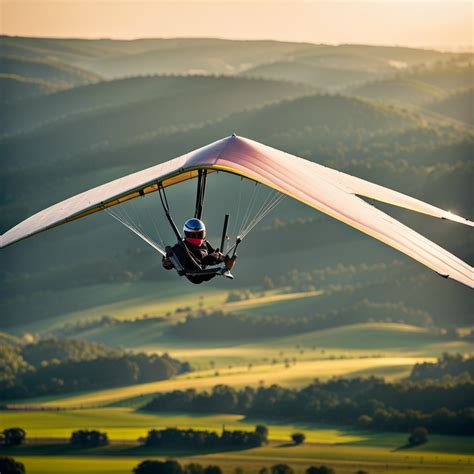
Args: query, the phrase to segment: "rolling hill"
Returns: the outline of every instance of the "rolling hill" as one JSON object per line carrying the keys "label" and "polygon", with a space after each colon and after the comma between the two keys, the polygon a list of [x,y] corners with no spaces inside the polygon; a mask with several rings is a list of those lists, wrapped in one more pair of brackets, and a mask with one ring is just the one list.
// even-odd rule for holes
{"label": "rolling hill", "polygon": [[[17,75],[0,73],[0,103],[14,102],[20,99],[27,99],[32,97],[49,93],[56,91],[58,88],[56,85],[41,79],[27,78]],[[0,126],[9,123],[10,119],[9,115],[9,119],[4,121],[0,122]],[[6,114],[5,106],[2,105],[3,113]]]}
{"label": "rolling hill", "polygon": [[[128,79],[105,81],[73,88],[59,93],[33,99],[5,106],[4,110],[9,119],[2,123],[4,134],[11,134],[41,126],[47,123],[89,111],[97,111],[104,108],[118,107],[130,104],[136,104],[141,108],[141,103],[158,99],[175,98],[183,94],[193,95],[207,94],[222,81],[216,78],[176,76],[152,76]],[[288,96],[308,93],[311,88],[273,82],[264,82],[269,90],[265,93],[273,99]],[[228,80],[227,84],[231,89],[234,83],[237,91],[244,87],[253,88],[256,103],[266,98],[260,98],[262,89],[262,81],[236,81]],[[252,103],[247,100],[249,107]]]}
{"label": "rolling hill", "polygon": [[163,40],[141,52],[123,55],[112,55],[106,58],[94,59],[82,63],[85,68],[110,78],[114,78],[135,75],[164,74],[233,74],[251,66],[273,58],[277,59],[302,48],[304,44],[269,41],[236,41],[212,39],[174,39],[170,40]]}
{"label": "rolling hill", "polygon": [[4,74],[14,74],[23,77],[33,79],[41,79],[49,82],[59,88],[65,88],[98,80],[101,78],[97,74],[75,67],[59,61],[46,58],[31,58],[16,56],[0,56],[0,72]]}
{"label": "rolling hill", "polygon": [[417,105],[423,104],[445,96],[443,90],[429,84],[411,79],[397,78],[395,79],[389,79],[372,83],[368,83],[358,87],[351,89],[351,93],[358,96],[384,101],[405,102]]}
{"label": "rolling hill", "polygon": [[[215,78],[203,76],[199,77],[178,78],[173,82],[166,78],[152,80],[152,89],[143,87],[141,93],[127,94],[128,101],[117,101],[108,104],[105,98],[95,102],[96,93],[95,88],[82,90],[84,98],[83,104],[89,103],[89,108],[76,115],[71,110],[70,115],[48,123],[37,129],[2,141],[0,147],[7,158],[5,165],[13,164],[17,165],[31,160],[30,156],[35,155],[35,160],[45,160],[66,159],[84,151],[107,147],[111,144],[118,146],[127,144],[134,140],[146,140],[165,131],[170,131],[212,121],[243,109],[257,106],[286,97],[302,95],[308,92],[308,88],[284,83],[238,78]],[[129,89],[141,88],[142,79],[130,79]],[[61,97],[52,97],[53,105],[62,102]],[[98,103],[96,107],[91,107],[92,102]],[[114,84],[109,84],[109,88],[113,88]]]}
{"label": "rolling hill", "polygon": [[370,80],[378,75],[364,70],[348,69],[323,66],[295,60],[287,60],[285,61],[278,61],[271,63],[259,65],[245,70],[241,75],[252,77],[257,77],[308,84],[329,91],[336,91],[352,85]]}
{"label": "rolling hill", "polygon": [[376,73],[393,72],[416,65],[430,64],[436,61],[443,62],[453,59],[465,60],[468,56],[423,49],[358,45],[341,45],[335,46],[322,44],[294,43],[271,41],[235,41],[210,38],[195,39],[185,38],[173,38],[139,39],[131,41],[115,40],[98,40],[27,38],[0,36],[0,47],[3,55],[10,55],[37,58],[51,57],[75,66],[81,67],[109,78],[146,74],[169,73],[179,74],[199,72],[209,74],[232,74],[271,62],[282,61],[292,61],[309,65]]}

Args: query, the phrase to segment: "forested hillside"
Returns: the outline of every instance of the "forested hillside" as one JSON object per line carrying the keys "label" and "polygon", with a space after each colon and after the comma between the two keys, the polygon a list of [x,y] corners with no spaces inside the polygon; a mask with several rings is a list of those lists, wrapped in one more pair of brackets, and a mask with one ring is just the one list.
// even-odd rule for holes
{"label": "forested hillside", "polygon": [[6,342],[0,345],[0,389],[3,400],[57,393],[122,385],[165,379],[190,370],[189,365],[174,359],[165,354],[161,356],[156,355],[134,354],[118,349],[91,342],[69,340],[45,339],[27,344],[14,344]]}

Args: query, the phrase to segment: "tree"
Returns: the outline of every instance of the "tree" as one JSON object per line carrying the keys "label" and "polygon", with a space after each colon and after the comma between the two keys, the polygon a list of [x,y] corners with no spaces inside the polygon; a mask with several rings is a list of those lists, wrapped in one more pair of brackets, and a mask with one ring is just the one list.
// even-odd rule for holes
{"label": "tree", "polygon": [[14,458],[8,457],[0,457],[0,474],[25,474],[25,468],[23,464],[14,460]]}
{"label": "tree", "polygon": [[184,474],[183,469],[179,463],[173,460],[159,461],[145,460],[133,469],[134,474]]}
{"label": "tree", "polygon": [[303,433],[294,433],[290,436],[293,441],[295,445],[299,445],[303,443],[304,443],[306,437],[305,436]]}
{"label": "tree", "polygon": [[428,432],[426,428],[422,427],[419,427],[414,429],[408,439],[408,441],[409,445],[413,446],[423,444],[427,442],[428,440]]}
{"label": "tree", "polygon": [[3,431],[4,444],[7,446],[19,445],[23,443],[26,437],[26,432],[21,428],[16,427],[12,428],[8,428]]}
{"label": "tree", "polygon": [[335,474],[335,470],[324,465],[322,465],[318,467],[314,466],[310,466],[306,471],[306,474]]}
{"label": "tree", "polygon": [[268,435],[269,431],[267,426],[263,425],[256,425],[255,430],[256,433],[260,436],[263,443],[267,443],[268,441]]}
{"label": "tree", "polygon": [[109,444],[108,438],[107,434],[94,430],[79,430],[72,433],[70,440],[70,444],[74,446],[83,447],[94,447],[105,446]]}
{"label": "tree", "polygon": [[294,470],[289,466],[285,464],[276,464],[271,467],[271,474],[294,474]]}

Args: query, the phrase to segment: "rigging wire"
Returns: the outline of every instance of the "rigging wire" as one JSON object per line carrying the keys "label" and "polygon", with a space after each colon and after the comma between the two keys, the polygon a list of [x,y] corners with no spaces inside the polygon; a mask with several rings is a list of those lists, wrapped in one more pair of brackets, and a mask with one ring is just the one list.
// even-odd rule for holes
{"label": "rigging wire", "polygon": [[160,232],[157,222],[157,218],[152,215],[152,210],[151,212],[150,206],[152,202],[153,201],[149,200],[149,205],[145,205],[147,213],[148,219],[148,220],[152,222],[154,227],[155,233],[159,240],[162,246],[162,248],[165,248],[165,244]]}
{"label": "rigging wire", "polygon": [[274,209],[281,203],[285,196],[277,191],[273,191],[269,197],[268,203],[261,207],[253,219],[247,226],[246,228],[241,231],[240,235],[240,239],[243,240],[253,228],[257,225]]}
{"label": "rigging wire", "polygon": [[266,212],[267,208],[272,205],[273,201],[279,194],[274,190],[270,189],[267,195],[259,209],[255,214],[255,215],[251,221],[250,219],[250,221],[242,232],[246,232],[244,231],[251,227],[252,227],[253,229],[255,220],[261,220],[259,218],[261,214]]}
{"label": "rigging wire", "polygon": [[115,207],[115,209],[109,208],[104,209],[109,215],[127,228],[153,248],[161,254],[165,255],[163,248],[149,235],[142,229],[137,226],[130,217],[125,209],[125,208],[120,209],[118,208],[124,204]]}
{"label": "rigging wire", "polygon": [[242,231],[246,226],[250,217],[252,214],[251,212],[256,198],[258,186],[258,182],[255,182],[255,184],[249,201],[239,230],[239,236],[242,232]]}

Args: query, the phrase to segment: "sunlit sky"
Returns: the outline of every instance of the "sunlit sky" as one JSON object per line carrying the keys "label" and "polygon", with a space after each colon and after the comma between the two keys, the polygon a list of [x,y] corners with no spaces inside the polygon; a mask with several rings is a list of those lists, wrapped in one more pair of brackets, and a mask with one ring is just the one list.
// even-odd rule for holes
{"label": "sunlit sky", "polygon": [[289,1],[267,0],[206,0],[170,1],[152,0],[124,1],[110,0],[93,1],[73,0],[0,0],[0,33],[10,35],[88,38],[119,38],[126,39],[152,37],[214,37],[236,39],[269,39],[333,44],[354,43],[418,46],[445,49],[473,49],[473,3],[444,0],[436,2],[426,0],[418,1],[401,0],[397,1],[377,0],[359,2],[343,0],[315,1],[295,0]]}

